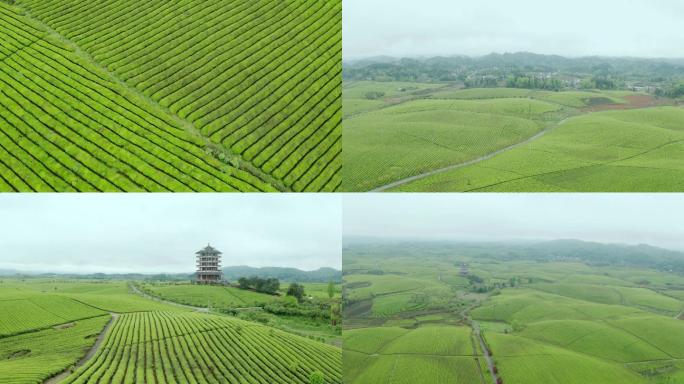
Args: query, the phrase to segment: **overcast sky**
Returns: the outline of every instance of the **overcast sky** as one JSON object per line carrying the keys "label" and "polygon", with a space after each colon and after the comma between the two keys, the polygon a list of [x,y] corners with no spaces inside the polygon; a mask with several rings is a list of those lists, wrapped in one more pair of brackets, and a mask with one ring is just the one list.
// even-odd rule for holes
{"label": "overcast sky", "polygon": [[223,265],[275,266],[292,267],[309,270],[321,267],[341,268],[341,196],[327,194],[0,194],[0,269],[17,269],[27,271],[77,272],[136,272],[147,273],[170,272],[193,272],[195,267],[194,253],[209,242],[223,253]]}
{"label": "overcast sky", "polygon": [[403,238],[448,239],[464,241],[576,239],[609,243],[646,244],[684,251],[684,194],[408,194],[357,194],[344,196],[344,235]]}
{"label": "overcast sky", "polygon": [[399,57],[465,54],[475,56],[496,53],[526,51],[545,54],[558,54],[566,56],[584,56],[588,55],[654,57],[684,57],[684,1],[678,0],[486,0],[471,1],[437,0],[403,1],[390,0],[343,0],[343,47],[345,60],[384,55]]}

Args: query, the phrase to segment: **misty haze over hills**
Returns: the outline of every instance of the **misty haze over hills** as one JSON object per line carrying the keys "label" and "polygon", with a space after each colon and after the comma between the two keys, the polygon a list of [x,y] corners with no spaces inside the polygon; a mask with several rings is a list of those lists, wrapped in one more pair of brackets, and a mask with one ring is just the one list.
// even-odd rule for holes
{"label": "misty haze over hills", "polygon": [[470,76],[502,76],[521,73],[543,73],[570,77],[574,76],[593,75],[625,80],[639,81],[647,83],[661,83],[667,81],[675,81],[684,78],[684,59],[587,56],[583,57],[568,57],[557,55],[545,55],[527,52],[503,53],[494,53],[482,56],[467,56],[463,55],[405,58],[381,56],[367,59],[347,60],[343,63],[344,69],[343,74],[344,80],[407,81],[463,81]]}
{"label": "misty haze over hills", "polygon": [[343,0],[343,54],[346,59],[364,58],[377,56],[414,57],[462,53],[470,55],[484,55],[490,52],[535,52],[547,54],[561,54],[575,57],[596,55],[642,57],[684,57],[684,31],[681,27],[681,21],[684,17],[684,3],[678,0],[634,0],[630,1],[614,0],[593,1],[589,0],[562,1],[524,0],[511,1],[501,0],[458,2],[447,0],[425,0],[418,2],[403,2],[400,7],[390,0]]}
{"label": "misty haze over hills", "polygon": [[361,249],[367,253],[390,256],[413,255],[419,254],[465,256],[506,260],[533,260],[541,262],[558,261],[579,261],[592,265],[615,265],[644,267],[679,273],[684,273],[684,252],[671,250],[644,244],[633,245],[600,243],[573,239],[563,239],[540,241],[527,240],[513,241],[485,241],[431,240],[412,240],[387,238],[357,237],[351,236],[344,239],[344,251]]}
{"label": "misty haze over hills", "polygon": [[[323,283],[331,281],[337,282],[341,282],[341,271],[331,268],[325,267],[310,271],[306,271],[295,268],[279,267],[264,267],[258,268],[246,266],[229,266],[223,268],[224,278],[229,281],[234,281],[241,277],[257,276],[263,278],[276,278],[283,281],[310,282],[319,282]],[[148,274],[136,273],[124,273],[120,274],[104,273],[55,273],[48,270],[40,272],[30,272],[13,269],[0,269],[0,276],[13,276],[17,275],[26,276],[50,276],[68,278],[120,279],[135,280],[155,279],[168,280],[188,280],[194,277],[194,273],[152,273]]]}

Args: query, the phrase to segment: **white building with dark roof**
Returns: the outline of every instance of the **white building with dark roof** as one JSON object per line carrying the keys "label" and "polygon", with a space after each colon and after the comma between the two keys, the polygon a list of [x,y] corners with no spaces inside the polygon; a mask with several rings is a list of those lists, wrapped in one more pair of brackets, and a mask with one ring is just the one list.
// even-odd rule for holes
{"label": "white building with dark roof", "polygon": [[209,245],[206,246],[206,247],[196,252],[197,265],[196,278],[196,283],[201,284],[213,284],[222,282],[221,259],[221,252]]}

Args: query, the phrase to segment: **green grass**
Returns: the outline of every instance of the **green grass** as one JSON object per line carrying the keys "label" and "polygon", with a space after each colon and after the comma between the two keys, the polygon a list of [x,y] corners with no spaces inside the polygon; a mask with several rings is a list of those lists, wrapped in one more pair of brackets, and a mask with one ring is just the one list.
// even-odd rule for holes
{"label": "green grass", "polygon": [[593,302],[609,304],[618,304],[637,307],[657,312],[673,315],[680,313],[684,308],[684,302],[658,293],[648,289],[642,288],[627,287],[617,286],[618,287],[586,284],[539,284],[532,287],[542,291]]}
{"label": "green grass", "polygon": [[22,298],[6,299],[0,300],[0,336],[5,336],[66,323],[76,320],[105,315],[104,311],[80,303],[71,299],[57,295],[37,293],[29,293]]}
{"label": "green grass", "polygon": [[345,374],[345,381],[352,384],[379,383],[383,382],[388,383],[406,384],[419,383],[436,383],[455,384],[466,383],[470,384],[481,383],[479,369],[474,359],[467,357],[438,356],[401,355],[399,356],[381,356],[367,358],[363,363],[363,370],[359,375]]}
{"label": "green grass", "polygon": [[183,304],[201,307],[210,307],[220,309],[228,309],[248,307],[253,307],[276,301],[279,297],[271,295],[264,294],[232,287],[213,286],[186,284],[143,284],[143,289],[160,298],[171,301]]}
{"label": "green grass", "polygon": [[[678,191],[684,188],[684,168],[683,164],[684,134],[680,123],[684,117],[684,109],[673,107],[664,107],[598,112],[585,108],[599,104],[628,104],[627,96],[644,95],[626,91],[567,91],[555,92],[507,88],[455,89],[447,84],[416,85],[423,88],[406,97],[387,96],[387,100],[362,100],[363,91],[373,88],[374,84],[361,82],[347,85],[352,89],[343,94],[343,104],[353,112],[345,115],[344,125],[343,180],[342,189],[346,191],[366,191],[385,186],[393,182],[473,160],[478,162],[406,183],[389,190],[412,192],[471,191],[492,192],[530,192]],[[539,138],[488,159],[482,157],[530,138],[543,129],[554,127],[551,131]],[[394,88],[391,82],[381,87],[375,86],[378,91]],[[406,86],[397,82],[396,88]]]}
{"label": "green grass", "polygon": [[684,109],[672,107],[660,107],[644,110],[635,110],[599,112],[573,118],[534,142],[521,146],[475,165],[439,174],[401,186],[396,190],[407,191],[494,191],[500,192],[531,191],[674,191],[682,190],[684,170],[682,155],[684,147],[684,130],[680,123],[684,117]]}
{"label": "green grass", "polygon": [[379,317],[384,317],[407,311],[419,309],[423,306],[423,303],[415,302],[413,293],[401,293],[399,294],[394,294],[381,296],[374,298],[373,302],[372,311],[373,315]]}
{"label": "green grass", "polygon": [[535,323],[526,327],[520,335],[533,339],[556,345],[571,350],[605,359],[624,363],[651,360],[662,360],[672,357],[661,351],[657,346],[651,345],[649,341],[610,325],[610,323],[575,320],[556,320]]}
{"label": "green grass", "polygon": [[[61,372],[75,364],[93,343],[109,318],[108,310],[119,313],[97,354],[68,379],[66,383],[97,382],[229,382],[264,383],[283,382],[308,384],[312,371],[323,371],[327,383],[341,383],[341,349],[322,340],[336,341],[340,337],[325,320],[266,314],[268,325],[227,316],[194,312],[181,307],[152,300],[131,292],[126,281],[28,278],[24,279],[0,279],[0,383],[35,383]],[[240,297],[241,303],[249,303],[254,298],[278,299],[272,296],[230,288],[232,297]],[[226,287],[166,285],[175,289],[175,293],[189,292],[191,296],[201,294],[189,288],[214,288],[226,293]]]}
{"label": "green grass", "polygon": [[0,136],[0,191],[335,191],[341,185],[341,1],[290,3],[237,1],[232,2],[185,0],[168,3],[156,0],[141,5],[133,0],[115,0],[104,6],[92,1],[41,0],[20,0],[14,5],[0,3],[0,56],[4,58],[0,76],[0,125],[7,127]]}
{"label": "green grass", "polygon": [[[329,299],[328,287],[328,283],[301,283],[304,287],[305,293],[307,296],[311,296],[318,299]],[[342,288],[342,284],[334,284],[334,290],[333,299],[339,299],[341,296]],[[289,283],[287,282],[281,282],[281,293],[286,294]]]}
{"label": "green grass", "polygon": [[344,375],[346,383],[364,383],[377,382],[400,383],[481,383],[479,369],[473,357],[473,349],[470,339],[470,329],[465,327],[435,326],[423,326],[413,330],[391,327],[368,328],[344,331]]}
{"label": "green grass", "polygon": [[531,96],[532,90],[513,88],[470,88],[472,89],[449,90],[438,92],[433,95],[434,98],[447,99],[485,99],[508,98],[525,98]]}
{"label": "green grass", "polygon": [[344,153],[343,186],[346,191],[364,191],[403,178],[452,164],[470,160],[523,140],[533,135],[549,124],[545,114],[560,110],[560,105],[529,99],[497,99],[493,100],[415,100],[345,120],[343,141],[345,149]]}
{"label": "green grass", "polygon": [[395,339],[382,349],[382,353],[389,354],[415,354],[434,355],[457,356],[469,356],[473,355],[473,351],[470,339],[471,328],[437,325],[424,325],[406,334]]}
{"label": "green grass", "polygon": [[542,383],[555,384],[579,384],[589,383],[593,384],[606,383],[646,383],[645,379],[619,364],[608,362],[533,341],[528,339],[510,335],[491,333],[487,338],[489,344],[495,352],[494,357],[499,371],[506,383],[517,384]]}
{"label": "green grass", "polygon": [[[82,310],[87,307],[88,313],[100,314],[111,311],[120,313],[157,310],[176,311],[185,311],[185,309],[175,306],[152,301],[132,293],[129,288],[127,282],[107,280],[103,281],[48,279],[29,279],[23,280],[9,279],[3,281],[0,292],[11,292],[18,297],[30,297],[33,301],[42,298],[51,313],[58,313],[72,307]],[[51,303],[52,299],[57,303],[64,303],[59,306],[64,309],[55,308]]]}
{"label": "green grass", "polygon": [[[0,338],[0,381],[4,383],[40,383],[48,378],[61,372],[66,368],[76,363],[82,356],[84,350],[90,348],[94,343],[96,338],[110,318],[108,314],[90,319],[76,321],[68,327],[60,328],[52,328],[11,337]],[[58,303],[53,307],[58,308]]]}
{"label": "green grass", "polygon": [[[339,342],[340,332],[338,328],[331,326],[329,320],[317,317],[277,314],[271,313],[261,308],[270,304],[281,304],[286,301],[285,292],[281,292],[281,296],[272,295],[226,286],[198,285],[183,283],[145,283],[140,285],[142,290],[153,297],[180,304],[209,309],[213,312],[233,314],[237,312],[239,316],[251,321],[258,321],[264,324],[299,335],[327,340],[333,342]],[[312,305],[302,304],[298,308],[306,309],[317,308],[316,304],[332,302],[327,295],[327,284],[321,283],[305,284],[305,292],[313,297]],[[331,300],[339,303],[339,294]]]}
{"label": "green grass", "polygon": [[680,359],[684,358],[684,321],[660,316],[641,316],[637,317],[629,317],[612,320],[608,323],[615,327],[626,331],[654,345],[672,357]]}
{"label": "green grass", "polygon": [[[403,82],[386,82],[359,81],[355,82],[344,82],[342,92],[344,100],[343,109],[343,116],[346,118],[360,113],[383,108],[392,105],[402,99],[411,99],[417,97],[422,92],[428,90],[442,88],[442,84],[417,83]],[[371,93],[383,95],[379,97],[370,99],[366,96]]]}
{"label": "green grass", "polygon": [[369,285],[351,289],[347,288],[347,294],[350,299],[364,299],[373,296],[410,291],[425,287],[425,283],[420,280],[408,277],[393,275],[350,275],[345,277],[345,282],[349,284],[360,283],[369,283]]}
{"label": "green grass", "polygon": [[[485,247],[468,251],[468,245],[459,247],[405,243],[400,245],[354,245],[345,250],[345,281],[348,287],[346,298],[372,304],[373,311],[363,313],[351,312],[349,328],[343,332],[344,371],[351,383],[379,382],[390,383],[431,383],[441,379],[446,383],[481,383],[480,371],[488,384],[490,380],[480,348],[469,326],[471,319],[482,332],[491,351],[503,383],[535,384],[616,383],[666,384],[678,383],[684,374],[684,321],[675,319],[684,304],[678,288],[684,285],[684,278],[680,275],[651,269],[613,265],[590,265],[578,262],[539,262],[521,255],[490,256]],[[503,284],[516,277],[516,286],[497,289],[487,293],[476,293],[458,276],[459,264],[469,263],[470,273],[480,277],[488,284]],[[429,298],[420,310],[405,306],[409,298],[424,296]],[[445,357],[453,358],[450,372],[441,371]],[[405,366],[420,370],[420,374],[402,371]],[[378,302],[386,315],[377,317]],[[371,270],[378,274],[365,275]]]}

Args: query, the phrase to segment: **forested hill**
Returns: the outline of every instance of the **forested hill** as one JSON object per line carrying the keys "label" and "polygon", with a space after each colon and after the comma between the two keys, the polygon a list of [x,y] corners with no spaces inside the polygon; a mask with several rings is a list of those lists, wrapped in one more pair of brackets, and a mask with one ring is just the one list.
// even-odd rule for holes
{"label": "forested hill", "polygon": [[360,255],[367,254],[375,257],[405,255],[428,255],[463,256],[504,260],[533,260],[541,262],[560,261],[579,261],[593,265],[612,265],[645,267],[680,273],[684,273],[684,253],[643,244],[638,245],[608,244],[569,239],[545,241],[507,242],[466,242],[444,241],[422,241],[400,242],[385,240],[353,239],[345,242],[345,253]]}
{"label": "forested hill", "polygon": [[297,282],[327,282],[332,281],[337,282],[341,282],[342,275],[341,271],[331,268],[321,268],[311,271],[305,271],[294,268],[270,267],[257,268],[246,266],[233,266],[223,268],[224,278],[230,281],[236,280],[241,277],[257,276],[261,278],[276,278],[282,281]]}
{"label": "forested hill", "polygon": [[423,82],[442,81],[462,81],[473,73],[492,75],[508,75],[520,72],[559,73],[571,75],[584,75],[589,74],[620,77],[630,80],[658,81],[684,78],[684,59],[651,59],[639,58],[589,57],[571,58],[555,55],[544,55],[525,52],[499,54],[495,53],[479,57],[458,56],[423,58],[404,58],[400,59],[383,57],[343,62],[343,75],[345,80],[404,81],[419,81]]}
{"label": "forested hill", "polygon": [[509,257],[524,257],[540,260],[577,259],[592,264],[623,265],[632,265],[677,270],[684,273],[684,253],[643,244],[637,245],[607,244],[574,240],[555,240],[535,244],[513,247],[507,252]]}
{"label": "forested hill", "polygon": [[[332,281],[337,283],[341,282],[342,271],[331,268],[322,268],[311,271],[306,271],[294,268],[272,267],[257,268],[246,266],[231,266],[223,268],[224,275],[224,279],[232,282],[241,277],[247,277],[256,276],[262,278],[276,278],[282,281],[295,282],[318,282],[325,283]],[[85,279],[106,280],[110,279],[121,280],[176,280],[180,281],[194,279],[194,273],[161,274],[139,274],[135,273],[127,274],[113,274],[97,273],[87,274],[65,273],[34,273],[11,270],[0,269],[0,276],[46,277],[54,278],[75,279]]]}

